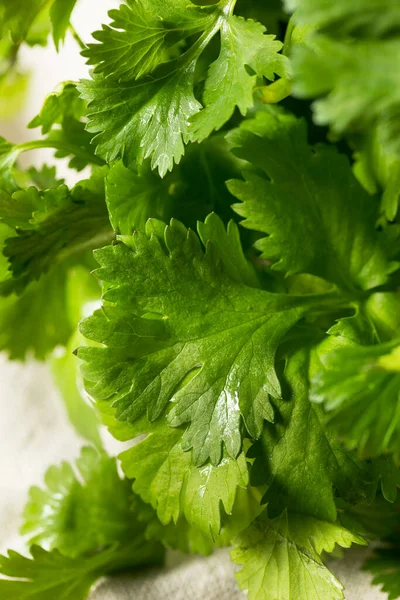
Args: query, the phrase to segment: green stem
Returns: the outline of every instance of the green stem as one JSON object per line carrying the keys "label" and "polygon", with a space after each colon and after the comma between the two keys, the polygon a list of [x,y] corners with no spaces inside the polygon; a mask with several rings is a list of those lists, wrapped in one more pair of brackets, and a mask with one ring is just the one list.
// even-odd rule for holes
{"label": "green stem", "polygon": [[292,40],[292,36],[295,26],[295,24],[293,18],[293,14],[288,23],[285,35],[283,49],[282,48],[282,53],[283,55],[288,57],[291,49]]}
{"label": "green stem", "polygon": [[28,151],[43,148],[48,148],[62,150],[69,154],[82,159],[89,163],[96,164],[102,166],[106,163],[104,160],[87,152],[84,150],[72,144],[58,140],[34,140],[17,145],[18,150],[22,153]]}
{"label": "green stem", "polygon": [[81,50],[85,50],[86,49],[86,45],[85,44],[77,32],[72,24],[70,22],[69,27],[73,37],[81,49]]}

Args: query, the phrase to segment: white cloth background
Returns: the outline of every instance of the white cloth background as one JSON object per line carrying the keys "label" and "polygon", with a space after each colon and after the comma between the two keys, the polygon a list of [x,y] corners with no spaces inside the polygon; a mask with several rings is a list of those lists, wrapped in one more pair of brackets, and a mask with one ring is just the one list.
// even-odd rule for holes
{"label": "white cloth background", "polygon": [[[10,547],[24,552],[24,542],[18,534],[21,513],[29,486],[41,483],[46,468],[61,461],[74,459],[78,455],[81,442],[69,425],[61,402],[46,366],[31,362],[25,365],[8,362],[4,356],[0,356],[0,551]],[[228,552],[221,551],[208,558],[195,557],[187,558],[170,555],[168,569],[147,572],[135,577],[124,576],[100,582],[90,596],[90,600],[239,600],[245,597],[236,587]],[[31,90],[25,108],[14,122],[0,123],[0,134],[15,142],[25,141],[36,136],[38,132],[26,130],[26,125],[41,107],[45,95],[53,90],[60,81],[75,80],[87,74],[87,68],[72,37],[68,36],[66,43],[58,56],[52,47],[27,49],[22,52],[22,65],[32,70]],[[365,549],[345,553],[345,558],[330,565],[345,586],[345,600],[384,600],[386,596],[370,586],[370,576],[359,569],[365,557]],[[88,40],[90,33],[104,21],[107,10],[119,4],[117,0],[80,0],[73,19],[75,27],[84,40]],[[39,164],[53,155],[46,151],[24,156],[24,161]],[[112,453],[118,452],[118,445],[105,433],[105,444]]]}

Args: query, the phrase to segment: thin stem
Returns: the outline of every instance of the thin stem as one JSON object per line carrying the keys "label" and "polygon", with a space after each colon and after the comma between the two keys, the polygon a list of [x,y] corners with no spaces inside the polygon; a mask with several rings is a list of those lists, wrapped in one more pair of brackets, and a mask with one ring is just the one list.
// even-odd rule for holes
{"label": "thin stem", "polygon": [[292,16],[289,21],[287,27],[285,35],[283,48],[281,53],[285,56],[289,56],[289,55],[291,48],[292,40],[292,36],[295,26],[295,24]]}
{"label": "thin stem", "polygon": [[24,152],[42,148],[49,148],[62,150],[69,154],[71,154],[78,158],[81,158],[89,163],[96,164],[101,166],[105,165],[105,161],[99,157],[95,156],[76,146],[60,140],[35,140],[19,144],[17,147],[20,152]]}
{"label": "thin stem", "polygon": [[80,46],[81,50],[85,50],[86,49],[86,45],[81,38],[77,32],[72,24],[70,22],[69,27],[73,37],[79,46]]}

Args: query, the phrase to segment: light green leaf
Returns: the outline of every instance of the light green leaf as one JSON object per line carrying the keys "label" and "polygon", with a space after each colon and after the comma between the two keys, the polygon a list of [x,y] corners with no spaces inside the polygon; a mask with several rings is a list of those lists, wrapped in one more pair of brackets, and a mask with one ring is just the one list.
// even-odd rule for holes
{"label": "light green leaf", "polygon": [[34,281],[28,285],[21,296],[11,295],[7,297],[0,297],[0,351],[6,350],[11,359],[25,360],[26,354],[32,352],[37,359],[42,360],[58,345],[66,345],[76,326],[69,317],[69,300],[66,293],[67,273],[64,267],[59,267],[52,270],[38,282]]}
{"label": "light green leaf", "polygon": [[45,474],[45,488],[31,487],[29,499],[24,511],[24,519],[21,532],[29,537],[30,544],[39,544],[47,550],[57,549],[64,555],[75,558],[118,542],[120,544],[129,544],[134,540],[139,541],[140,536],[144,542],[145,531],[149,521],[155,518],[155,514],[144,506],[138,497],[133,494],[130,482],[119,478],[115,459],[90,447],[82,448],[80,457],[76,460],[76,471],[70,463],[63,462],[60,466],[51,466]]}
{"label": "light green leaf", "polygon": [[7,289],[19,293],[32,281],[38,279],[51,268],[84,251],[101,243],[105,243],[112,239],[112,233],[109,225],[104,197],[104,178],[108,170],[104,168],[95,172],[90,179],[79,182],[71,191],[64,185],[42,192],[33,187],[16,192],[7,200],[4,195],[0,199],[2,222],[16,227],[16,234],[7,240],[3,252],[9,259],[13,282],[7,282]]}
{"label": "light green leaf", "polygon": [[399,136],[400,128],[400,76],[396,65],[400,59],[400,43],[397,38],[380,40],[339,41],[320,35],[313,35],[307,45],[295,45],[292,53],[294,77],[293,93],[302,98],[318,98],[313,105],[315,122],[320,125],[329,125],[335,137],[348,133],[365,133],[375,126],[380,127],[382,140],[389,153],[400,152]]}
{"label": "light green leaf", "polygon": [[314,373],[311,384],[311,398],[314,402],[323,403],[328,413],[330,423],[351,448],[356,448],[362,457],[376,456],[386,452],[393,452],[398,459],[400,455],[400,354],[399,340],[390,342],[373,346],[360,346],[354,345],[334,350],[323,355],[321,359],[323,364],[322,368]]}
{"label": "light green leaf", "polygon": [[260,517],[244,532],[238,536],[234,549],[231,554],[232,560],[243,567],[236,575],[240,588],[247,591],[249,600],[288,600],[294,597],[298,600],[340,600],[344,598],[342,585],[324,565],[321,559],[322,552],[332,552],[336,544],[346,549],[354,543],[363,544],[364,540],[359,536],[353,534],[340,525],[316,519],[295,512],[289,513],[285,512],[279,517],[270,521],[265,514]]}
{"label": "light green leaf", "polygon": [[154,507],[161,522],[166,525],[171,521],[178,522],[179,517],[185,517],[189,524],[198,528],[206,534],[218,535],[221,529],[221,504],[226,514],[231,514],[238,487],[246,487],[248,483],[247,463],[242,453],[236,460],[225,456],[219,465],[206,464],[200,468],[192,466],[190,452],[183,452],[181,445],[183,432],[181,428],[170,428],[164,418],[151,425],[144,426],[150,433],[144,440],[121,455],[122,467],[127,477],[134,479],[133,490]]}
{"label": "light green leaf", "polygon": [[14,166],[21,152],[17,145],[11,143],[0,136],[0,202],[3,202],[4,195],[3,192],[10,194],[18,189],[14,176]]}
{"label": "light green leaf", "polygon": [[67,30],[69,26],[70,18],[73,10],[76,4],[77,0],[53,0],[53,2],[50,11],[50,15],[53,31],[53,37],[56,48],[58,51],[60,42],[64,41]]}
{"label": "light green leaf", "polygon": [[97,281],[91,275],[87,268],[79,266],[69,270],[67,296],[72,299],[70,308],[71,320],[76,323],[76,329],[69,340],[65,349],[59,348],[51,359],[50,364],[54,379],[63,400],[70,421],[79,435],[100,449],[103,447],[99,431],[100,419],[92,403],[86,394],[78,360],[72,353],[83,341],[77,325],[84,315],[87,303],[94,302],[99,299],[100,291]]}
{"label": "light green leaf", "polygon": [[68,82],[59,85],[55,91],[48,95],[39,113],[29,124],[29,128],[40,127],[42,133],[50,144],[55,143],[57,150],[55,154],[56,158],[72,157],[69,162],[69,166],[79,171],[88,165],[100,162],[94,155],[94,149],[90,142],[92,138],[85,129],[85,120],[87,109],[85,102],[79,96],[75,84]]}
{"label": "light green leaf", "polygon": [[278,53],[282,47],[282,43],[275,40],[275,36],[265,34],[265,27],[254,21],[232,16],[221,28],[221,50],[218,59],[211,65],[208,77],[206,81],[203,101],[205,108],[193,118],[193,126],[191,132],[191,139],[198,141],[204,139],[210,135],[214,129],[220,129],[224,123],[230,119],[237,105],[243,116],[253,105],[253,91],[258,77],[265,77],[273,82],[276,74],[284,77],[289,70],[287,59]]}
{"label": "light green leaf", "polygon": [[30,0],[28,4],[25,0],[2,0],[2,5],[0,11],[0,34],[4,35],[6,31],[10,31],[12,38],[15,43],[21,42],[27,35],[30,27],[38,15],[46,6],[48,0]]}
{"label": "light green leaf", "polygon": [[395,32],[400,26],[400,6],[397,0],[353,0],[349,2],[345,0],[336,0],[332,3],[328,0],[285,0],[285,4],[288,11],[296,11],[295,22],[300,24],[318,28],[328,33],[337,36],[346,37],[350,35],[356,37],[377,36],[384,35],[390,32]]}
{"label": "light green leaf", "polygon": [[160,556],[155,553],[153,545],[145,546],[141,539],[139,544],[135,541],[121,547],[115,546],[101,551],[91,556],[72,558],[63,555],[56,551],[48,552],[38,546],[33,546],[30,551],[33,558],[27,558],[13,551],[9,551],[7,556],[0,557],[0,574],[13,579],[0,579],[0,595],[8,600],[76,600],[85,600],[88,596],[90,588],[98,579],[107,574],[150,565],[161,562]]}
{"label": "light green leaf", "polygon": [[297,273],[310,273],[330,281],[345,290],[369,289],[387,282],[389,274],[398,268],[398,264],[390,261],[384,234],[375,231],[376,204],[354,178],[348,160],[333,147],[320,145],[313,147],[308,145],[305,122],[288,114],[266,111],[257,114],[255,119],[244,121],[240,128],[228,134],[228,140],[237,155],[251,163],[252,170],[244,170],[244,181],[235,180],[228,183],[229,190],[243,203],[234,205],[234,209],[244,218],[243,226],[268,234],[255,244],[262,253],[262,258],[273,262],[273,268],[289,275]]}
{"label": "light green leaf", "polygon": [[367,133],[365,137],[357,146],[357,150],[355,153],[356,162],[354,166],[355,175],[368,191],[373,194],[383,190],[380,209],[383,216],[388,221],[394,221],[397,214],[400,200],[400,154],[389,150],[383,138],[383,132],[381,127],[376,127]]}
{"label": "light green leaf", "polygon": [[62,179],[58,178],[56,168],[55,166],[50,166],[43,164],[40,169],[33,167],[29,167],[29,176],[33,184],[40,190],[44,191],[62,185],[65,181]]}

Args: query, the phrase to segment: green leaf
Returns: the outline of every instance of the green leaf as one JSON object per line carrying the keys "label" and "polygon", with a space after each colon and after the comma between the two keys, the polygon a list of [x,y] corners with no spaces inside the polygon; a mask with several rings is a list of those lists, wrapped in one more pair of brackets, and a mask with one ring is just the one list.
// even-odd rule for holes
{"label": "green leaf", "polygon": [[145,531],[149,521],[155,518],[154,512],[149,511],[133,493],[129,481],[120,479],[115,459],[90,447],[82,448],[80,457],[76,460],[76,470],[71,464],[64,462],[59,466],[50,467],[45,476],[45,488],[31,487],[29,499],[24,511],[24,520],[21,532],[28,535],[30,544],[39,544],[48,550],[58,549],[63,555],[75,558],[93,552],[116,543],[130,545],[134,539],[138,544],[140,536],[144,542]]}
{"label": "green leaf", "polygon": [[272,517],[279,515],[285,508],[332,523],[338,520],[335,499],[338,493],[352,503],[366,496],[365,483],[368,477],[366,470],[351,454],[345,452],[330,430],[326,426],[323,412],[320,408],[310,402],[309,395],[308,368],[309,352],[306,347],[287,359],[284,375],[284,399],[274,402],[278,416],[274,425],[265,424],[261,438],[250,450],[249,456],[256,459],[252,471],[252,481],[254,485],[267,483],[268,489],[263,499],[268,505],[268,514]]}
{"label": "green leaf", "polygon": [[346,0],[335,0],[335,2],[328,2],[324,0],[285,0],[285,4],[288,11],[296,10],[295,22],[300,24],[318,28],[330,34],[343,37],[351,35],[355,37],[382,36],[388,33],[396,33],[400,27],[400,7],[396,0],[354,0],[350,3]]}
{"label": "green leaf", "polygon": [[21,152],[18,146],[9,142],[2,137],[0,137],[0,203],[3,198],[3,191],[9,194],[18,189],[14,176],[14,166]]}
{"label": "green leaf", "polygon": [[243,453],[236,459],[224,457],[219,465],[206,464],[200,468],[192,466],[190,452],[183,452],[181,445],[183,432],[181,428],[170,428],[164,418],[144,428],[149,434],[146,439],[125,452],[121,455],[122,467],[127,477],[134,479],[133,490],[154,507],[161,522],[165,525],[172,521],[177,522],[180,517],[184,516],[188,523],[197,527],[206,534],[218,535],[221,529],[221,504],[226,514],[231,514],[238,487],[246,487],[248,483],[247,465]]}
{"label": "green leaf", "polygon": [[339,514],[340,521],[344,527],[360,534],[367,539],[372,540],[381,539],[388,536],[394,532],[399,532],[399,520],[398,516],[399,510],[399,504],[388,502],[382,495],[377,495],[373,502],[364,502],[351,506],[345,506],[340,509]]}
{"label": "green leaf", "polygon": [[53,2],[50,10],[50,14],[53,31],[53,37],[56,48],[58,51],[60,42],[63,42],[68,28],[71,15],[76,4],[77,0],[53,0]]}
{"label": "green leaf", "polygon": [[[153,6],[149,2],[131,3],[112,13],[113,23],[97,34],[101,44],[92,45],[85,53],[91,64],[96,64],[91,80],[80,82],[81,95],[89,104],[89,118],[88,131],[96,134],[97,152],[109,162],[122,157],[127,167],[141,162],[151,157],[151,166],[158,169],[162,178],[184,155],[184,144],[190,141],[204,139],[213,129],[219,128],[230,118],[238,102],[243,113],[252,106],[251,90],[257,79],[246,71],[246,65],[255,70],[258,75],[273,79],[276,73],[283,73],[286,68],[285,59],[277,54],[282,45],[269,36],[264,36],[264,26],[232,16],[235,0],[222,0],[210,6],[197,7],[180,2],[170,15],[171,4],[158,2]],[[196,69],[200,57],[218,32],[222,35],[221,56],[211,68],[204,92],[205,118],[197,125],[191,121],[203,107],[195,95]],[[164,49],[168,47],[169,32],[173,33],[172,45],[184,42],[190,33],[189,47],[176,57],[166,62]],[[221,76],[221,69],[228,57],[230,68]],[[245,100],[239,87],[244,83],[246,87]],[[165,10],[170,18],[163,20]],[[227,101],[221,106],[221,96]],[[218,88],[214,89],[217,80]]]}
{"label": "green leaf", "polygon": [[339,41],[320,35],[313,35],[305,45],[295,45],[292,54],[294,76],[293,93],[302,98],[318,98],[313,105],[315,122],[319,125],[329,125],[335,137],[348,133],[363,133],[375,126],[381,127],[382,141],[389,152],[400,152],[399,134],[400,130],[399,112],[400,108],[400,82],[398,70],[393,67],[400,59],[400,43],[397,38],[380,40]]}
{"label": "green leaf", "polygon": [[66,345],[74,330],[75,324],[71,320],[69,314],[70,299],[66,296],[67,273],[65,267],[59,266],[40,279],[29,284],[21,296],[11,295],[7,297],[0,297],[0,351],[6,350],[10,359],[24,360],[27,354],[32,352],[36,359],[43,360],[57,345]]}
{"label": "green leaf", "polygon": [[70,309],[71,321],[76,324],[76,329],[70,338],[65,349],[59,348],[51,359],[50,364],[54,379],[63,400],[70,421],[79,435],[101,450],[102,444],[99,432],[99,417],[92,403],[85,392],[83,380],[80,370],[78,361],[73,352],[83,341],[77,325],[84,315],[88,303],[98,301],[100,290],[97,282],[91,275],[88,269],[82,266],[69,269],[67,296],[72,299]]}
{"label": "green leaf", "polygon": [[400,420],[399,416],[400,398],[400,367],[399,340],[373,346],[363,346],[353,345],[328,352],[321,357],[323,367],[314,373],[311,384],[311,401],[324,404],[331,424],[351,448],[356,448],[361,456],[366,457],[376,456],[386,452],[393,452],[398,459],[400,452]]}
{"label": "green leaf", "polygon": [[369,571],[374,575],[372,582],[373,584],[381,586],[382,592],[388,593],[388,600],[397,600],[400,596],[400,548],[397,542],[393,539],[393,543],[388,547],[375,550],[375,556],[366,563],[364,568]]}
{"label": "green leaf", "polygon": [[129,482],[120,479],[115,459],[88,447],[83,449],[76,463],[76,471],[69,463],[63,463],[58,467],[50,467],[45,476],[45,488],[31,487],[29,503],[25,507],[23,533],[31,535],[31,543],[43,543],[43,548],[35,545],[31,547],[32,560],[10,551],[7,557],[0,557],[0,574],[14,579],[10,580],[0,579],[0,593],[2,597],[17,600],[28,598],[40,600],[78,600],[86,598],[91,587],[97,579],[107,574],[161,563],[165,552],[159,542],[146,540],[146,530],[155,518],[154,512],[144,505],[133,493]]}
{"label": "green leaf", "polygon": [[[34,188],[18,192],[14,199],[3,193],[0,197],[0,208],[3,218],[9,226],[2,225],[0,283],[1,293],[9,297],[0,298],[0,350],[6,350],[11,358],[23,359],[32,350],[35,357],[42,360],[57,346],[66,346],[77,326],[77,297],[81,303],[79,310],[85,302],[91,299],[92,290],[87,297],[87,270],[92,266],[89,251],[102,242],[108,242],[113,236],[109,223],[104,198],[104,171],[96,170],[90,180],[81,181],[70,193],[64,186],[41,194]],[[86,277],[75,277],[77,264],[83,266]],[[73,278],[80,291],[70,285]],[[4,259],[10,255],[11,264]]]}
{"label": "green leaf", "polygon": [[45,7],[48,0],[30,0],[28,4],[23,0],[2,0],[2,5],[0,13],[0,34],[4,35],[5,31],[10,31],[13,41],[16,43],[21,42],[27,36],[29,29],[36,18]]}
{"label": "green leaf", "polygon": [[[71,337],[62,355],[57,355],[51,358],[51,366],[54,379],[63,401],[70,421],[79,435],[96,446],[97,448],[101,448],[102,444],[99,432],[99,420],[96,412],[86,394],[84,390],[84,386],[77,359],[73,353],[76,347],[82,343],[82,338],[77,330]],[[74,277],[71,282],[73,286],[78,283],[77,279]]]}
{"label": "green leaf", "polygon": [[143,168],[136,172],[126,168],[120,160],[111,168],[106,180],[106,201],[111,223],[114,229],[120,233],[128,235],[135,229],[143,231],[148,218],[168,218],[171,214],[171,206],[174,202],[168,188],[160,178],[148,169]]}
{"label": "green leaf", "polygon": [[387,282],[389,274],[399,267],[389,260],[389,252],[385,250],[385,235],[375,230],[376,204],[356,181],[346,157],[338,153],[334,147],[321,145],[313,147],[308,145],[305,122],[288,114],[266,111],[257,114],[255,119],[244,121],[240,128],[228,134],[229,143],[239,157],[250,162],[252,169],[243,170],[244,181],[236,180],[228,182],[229,190],[243,203],[234,205],[234,209],[246,219],[241,223],[246,227],[269,235],[256,242],[256,248],[260,250],[263,258],[273,262],[273,268],[286,274],[309,273],[330,281],[345,290],[369,289]]}
{"label": "green leaf", "polygon": [[151,165],[153,169],[158,168],[160,176],[164,176],[181,158],[184,152],[184,142],[188,142],[188,124],[191,117],[200,110],[201,105],[195,98],[193,92],[195,63],[183,71],[176,69],[162,79],[156,79],[146,82],[123,82],[116,84],[114,80],[97,75],[90,81],[81,82],[80,89],[83,98],[89,102],[89,124],[86,129],[91,133],[97,133],[94,140],[97,144],[96,152],[108,162],[120,157],[130,166],[134,166],[136,162],[141,164],[145,158],[151,157]]}
{"label": "green leaf", "polygon": [[211,65],[204,92],[203,101],[205,108],[193,118],[193,124],[191,138],[197,141],[204,139],[210,135],[214,129],[220,129],[231,117],[237,105],[243,116],[253,105],[253,91],[258,77],[265,77],[272,82],[277,74],[284,77],[288,71],[287,59],[278,53],[282,47],[282,43],[275,40],[275,36],[265,34],[265,27],[259,23],[239,17],[232,16],[221,28],[221,50],[218,59]]}
{"label": "green leaf", "polygon": [[173,172],[162,179],[152,171],[148,160],[139,169],[126,169],[120,160],[112,166],[106,181],[106,198],[111,224],[118,233],[130,234],[135,230],[144,231],[148,218],[154,218],[166,221],[173,217],[182,221],[186,226],[195,227],[199,220],[204,220],[209,213],[214,210],[223,218],[227,220],[233,216],[230,206],[234,198],[227,190],[225,182],[229,178],[240,175],[239,167],[241,162],[228,151],[228,147],[222,135],[216,135],[202,143],[189,146],[188,150],[180,165],[176,166]]}
{"label": "green leaf", "polygon": [[45,46],[50,29],[49,12],[53,31],[53,38],[58,51],[59,42],[64,40],[65,34],[69,24],[70,17],[77,0],[29,0],[28,4],[23,0],[3,0],[0,9],[0,37],[5,35],[9,31],[14,42],[18,44],[24,40],[30,45],[39,44]]}
{"label": "green leaf", "polygon": [[55,92],[48,95],[40,112],[29,124],[30,128],[40,127],[43,134],[48,142],[58,143],[60,147],[55,154],[56,158],[62,158],[73,155],[68,166],[79,171],[96,160],[94,156],[94,149],[90,142],[91,137],[85,128],[85,120],[87,109],[85,102],[79,96],[75,84],[66,81],[58,87]]}
{"label": "green leaf", "polygon": [[241,448],[241,421],[242,417],[251,435],[260,436],[264,419],[273,420],[273,411],[267,396],[279,397],[281,393],[274,366],[275,353],[284,335],[312,306],[323,302],[322,297],[280,295],[249,287],[232,277],[217,248],[209,241],[205,255],[196,235],[174,220],[166,229],[160,222],[148,221],[148,235],[137,233],[130,237],[122,236],[119,244],[97,251],[96,257],[101,266],[96,275],[105,283],[104,308],[82,323],[81,331],[89,339],[101,343],[104,347],[80,348],[78,355],[84,360],[83,370],[88,393],[97,400],[110,399],[117,410],[116,418],[132,422],[146,412],[152,422],[158,418],[172,399],[174,406],[168,417],[174,427],[190,423],[183,437],[183,450],[193,449],[194,462],[201,466],[208,458],[217,465],[222,458],[223,444],[231,457],[237,457]]}
{"label": "green leaf", "polygon": [[33,546],[30,551],[33,558],[27,558],[16,552],[10,550],[7,556],[0,557],[0,573],[13,579],[0,579],[0,594],[8,600],[55,600],[82,600],[86,599],[93,584],[101,577],[108,574],[145,566],[160,562],[160,556],[155,553],[153,546],[144,546],[141,539],[140,545],[135,541],[121,547],[115,546],[105,549],[94,555],[76,558],[65,557],[57,551],[48,552],[37,546]]}
{"label": "green leaf", "polygon": [[40,169],[33,167],[29,167],[29,175],[33,184],[40,190],[44,191],[62,185],[64,182],[64,180],[57,177],[56,167],[54,166],[43,165]]}
{"label": "green leaf", "polygon": [[16,227],[16,235],[7,240],[3,252],[9,259],[13,282],[7,281],[7,289],[20,293],[32,280],[37,280],[50,269],[70,258],[102,243],[106,243],[112,239],[104,197],[104,178],[108,171],[105,167],[94,172],[91,178],[78,183],[71,191],[64,185],[41,192],[33,187],[15,192],[11,198],[6,199],[4,195],[0,198],[1,216],[4,223]]}
{"label": "green leaf", "polygon": [[232,221],[229,222],[226,229],[220,218],[215,213],[211,213],[204,222],[198,222],[198,230],[199,236],[205,247],[210,243],[216,248],[223,262],[225,268],[230,277],[235,280],[251,287],[260,287],[256,272],[252,264],[245,258],[241,243],[239,230],[236,224]]}
{"label": "green leaf", "polygon": [[368,132],[363,140],[357,144],[357,150],[355,153],[356,162],[354,166],[354,171],[356,176],[365,188],[371,193],[376,193],[381,190],[383,191],[381,201],[380,211],[387,221],[394,221],[398,211],[400,199],[400,154],[389,150],[383,138],[383,132],[381,127],[374,127],[372,131]]}
{"label": "green leaf", "polygon": [[200,32],[209,25],[212,16],[209,11],[203,11],[184,0],[176,0],[172,3],[159,0],[128,0],[126,5],[122,5],[116,10],[108,11],[112,20],[109,25],[102,25],[102,30],[94,32],[93,36],[99,43],[89,44],[82,54],[87,57],[89,65],[95,65],[93,73],[103,73],[106,77],[111,76],[120,81],[125,81],[137,79],[153,71],[161,64],[167,61],[169,57],[168,50],[179,41],[183,41],[189,36]]}
{"label": "green leaf", "polygon": [[277,518],[270,521],[264,513],[244,532],[238,536],[234,549],[231,554],[232,560],[243,567],[236,575],[240,588],[247,591],[249,600],[271,600],[293,598],[295,593],[296,600],[340,600],[344,598],[342,585],[324,565],[321,559],[322,552],[332,552],[336,544],[346,549],[354,543],[363,544],[364,539],[348,531],[340,525],[313,518],[295,512],[289,513],[285,512]]}

